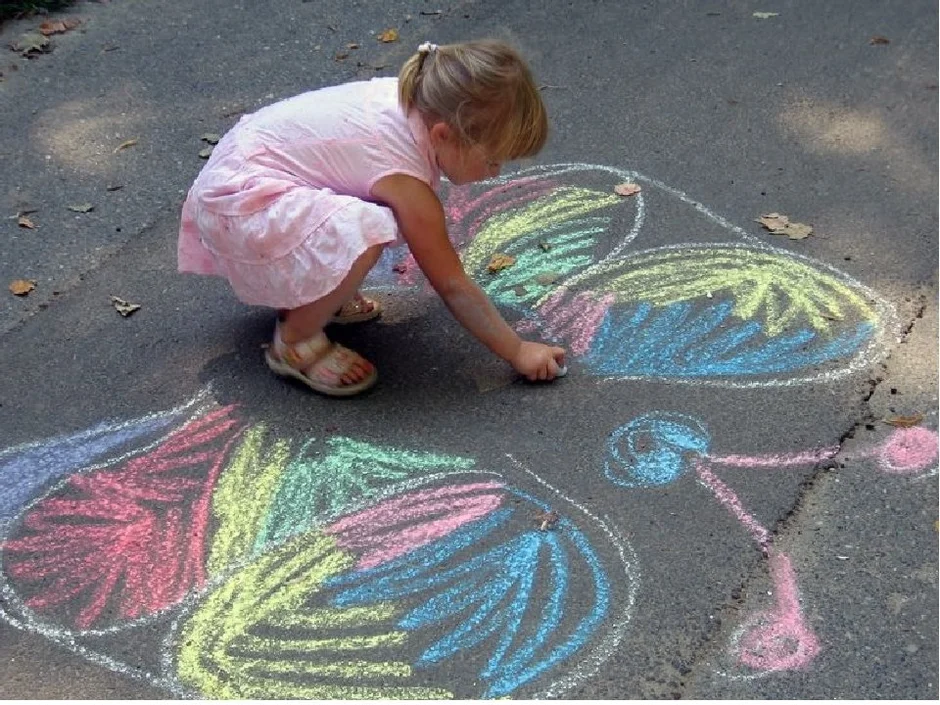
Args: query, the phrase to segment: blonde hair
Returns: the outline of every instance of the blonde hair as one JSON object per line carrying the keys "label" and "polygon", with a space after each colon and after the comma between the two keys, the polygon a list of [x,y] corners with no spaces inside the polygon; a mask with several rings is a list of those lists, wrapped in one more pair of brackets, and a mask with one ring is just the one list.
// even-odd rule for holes
{"label": "blonde hair", "polygon": [[506,161],[535,155],[543,148],[548,135],[547,115],[539,91],[525,62],[513,48],[502,42],[491,40],[480,40],[447,45],[423,44],[416,53],[405,62],[399,74],[399,101],[406,114],[415,108],[428,124],[440,120],[453,129],[464,144],[485,146],[492,158]]}

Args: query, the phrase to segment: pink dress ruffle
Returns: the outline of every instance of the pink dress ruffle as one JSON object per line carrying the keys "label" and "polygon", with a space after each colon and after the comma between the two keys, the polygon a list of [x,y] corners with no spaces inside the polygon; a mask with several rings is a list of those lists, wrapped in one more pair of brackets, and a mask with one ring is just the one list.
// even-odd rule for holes
{"label": "pink dress ruffle", "polygon": [[239,155],[237,148],[219,143],[223,148],[214,164],[209,185],[197,180],[198,197],[191,196],[184,202],[178,248],[179,270],[185,272],[226,277],[238,298],[247,304],[290,309],[318,300],[340,285],[354,262],[370,247],[394,242],[398,237],[398,225],[390,208],[297,182],[281,172],[252,164]]}

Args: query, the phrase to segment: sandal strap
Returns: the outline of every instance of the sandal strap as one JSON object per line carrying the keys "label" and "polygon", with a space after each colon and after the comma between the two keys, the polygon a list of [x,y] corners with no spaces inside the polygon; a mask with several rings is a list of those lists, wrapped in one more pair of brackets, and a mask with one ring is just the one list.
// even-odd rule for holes
{"label": "sandal strap", "polygon": [[322,332],[308,339],[289,344],[282,341],[279,326],[275,332],[273,347],[277,356],[287,364],[294,368],[302,371],[308,369],[329,353],[333,344]]}
{"label": "sandal strap", "polygon": [[354,361],[361,356],[338,343],[332,343],[330,350],[304,371],[308,376],[315,375],[325,383],[338,385],[342,384],[340,380],[342,375],[349,371]]}
{"label": "sandal strap", "polygon": [[357,359],[365,360],[358,353],[340,344],[329,340],[325,334],[321,333],[309,339],[291,344],[283,343],[279,328],[275,331],[274,346],[275,353],[284,363],[308,376],[315,376],[325,383],[333,385],[341,385],[340,377],[349,370]]}

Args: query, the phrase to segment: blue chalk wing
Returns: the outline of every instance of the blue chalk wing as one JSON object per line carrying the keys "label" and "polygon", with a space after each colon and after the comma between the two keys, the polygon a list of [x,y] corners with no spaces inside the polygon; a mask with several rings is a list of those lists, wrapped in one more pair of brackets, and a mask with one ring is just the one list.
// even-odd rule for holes
{"label": "blue chalk wing", "polygon": [[520,532],[512,529],[519,524],[521,509],[506,508],[467,526],[448,536],[379,567],[348,573],[329,580],[326,587],[332,591],[332,607],[360,607],[383,603],[399,604],[402,616],[396,627],[412,633],[412,640],[422,645],[415,657],[415,668],[430,669],[450,663],[473,664],[485,686],[483,698],[507,696],[555,667],[583,647],[598,630],[610,607],[609,581],[585,535],[564,519],[552,532],[529,528]]}

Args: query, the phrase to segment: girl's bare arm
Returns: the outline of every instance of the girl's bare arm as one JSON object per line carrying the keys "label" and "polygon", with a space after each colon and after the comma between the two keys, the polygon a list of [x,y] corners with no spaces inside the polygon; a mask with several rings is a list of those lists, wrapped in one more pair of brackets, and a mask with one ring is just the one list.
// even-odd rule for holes
{"label": "girl's bare arm", "polygon": [[373,197],[389,206],[393,211],[402,233],[417,263],[457,320],[494,353],[511,364],[531,379],[551,379],[557,375],[559,366],[564,364],[564,353],[562,349],[522,341],[504,320],[488,297],[465,272],[457,254],[447,235],[444,211],[434,191],[426,184],[415,178],[403,175],[391,175],[378,180],[372,189]]}

